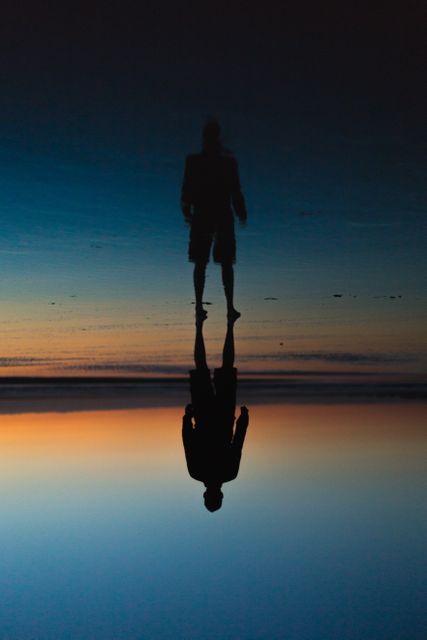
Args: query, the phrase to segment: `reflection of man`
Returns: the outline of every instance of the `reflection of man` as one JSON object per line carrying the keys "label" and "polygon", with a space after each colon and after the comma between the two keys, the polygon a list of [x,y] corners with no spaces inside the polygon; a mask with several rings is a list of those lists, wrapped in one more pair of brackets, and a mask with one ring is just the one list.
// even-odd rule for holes
{"label": "reflection of man", "polygon": [[211,512],[221,508],[223,495],[221,485],[236,478],[238,474],[243,445],[249,420],[248,410],[244,405],[235,424],[235,415],[237,376],[237,371],[234,367],[234,348],[233,323],[229,323],[224,346],[222,367],[214,371],[214,389],[211,381],[210,372],[207,366],[202,330],[202,323],[198,322],[196,326],[195,361],[197,369],[190,371],[190,380],[192,404],[187,406],[185,411],[182,434],[188,471],[191,477],[204,483],[205,487],[204,500],[206,508]]}
{"label": "reflection of man", "polygon": [[228,319],[234,322],[241,314],[235,310],[233,301],[234,289],[234,278],[233,265],[235,258],[234,212],[242,224],[246,223],[247,214],[244,200],[240,186],[237,163],[230,153],[225,151],[221,143],[219,123],[213,121],[207,123],[203,131],[203,148],[201,153],[189,155],[186,160],[185,172],[182,186],[181,205],[184,217],[191,227],[189,249],[189,260],[194,263],[194,282],[196,305],[196,316],[200,321],[208,317],[202,302],[205,280],[205,273],[212,245],[214,262],[221,264],[223,285],[226,298]]}

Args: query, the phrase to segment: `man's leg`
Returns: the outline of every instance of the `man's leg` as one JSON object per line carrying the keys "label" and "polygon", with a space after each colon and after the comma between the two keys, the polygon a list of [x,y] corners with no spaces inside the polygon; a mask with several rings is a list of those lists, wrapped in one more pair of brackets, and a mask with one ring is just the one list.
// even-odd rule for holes
{"label": "man's leg", "polygon": [[227,305],[227,314],[229,322],[233,322],[239,318],[241,314],[234,308],[233,298],[234,296],[234,273],[233,266],[231,262],[222,263],[222,279]]}
{"label": "man's leg", "polygon": [[202,320],[206,319],[207,313],[203,308],[203,295],[204,291],[205,281],[206,262],[196,262],[195,264],[193,276],[194,282],[196,312],[197,319]]}

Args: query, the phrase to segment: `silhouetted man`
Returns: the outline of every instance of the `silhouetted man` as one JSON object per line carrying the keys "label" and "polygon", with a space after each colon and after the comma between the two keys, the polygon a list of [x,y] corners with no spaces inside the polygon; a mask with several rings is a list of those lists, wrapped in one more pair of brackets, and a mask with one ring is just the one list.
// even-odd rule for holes
{"label": "silhouetted man", "polygon": [[182,435],[188,471],[191,477],[204,483],[206,490],[204,494],[204,503],[209,512],[221,508],[223,495],[221,488],[223,483],[235,479],[238,474],[242,450],[249,420],[248,409],[243,405],[234,429],[237,380],[237,371],[234,367],[234,346],[233,323],[229,322],[224,346],[222,367],[214,370],[214,391],[206,358],[202,329],[202,320],[196,323],[195,359],[196,369],[190,372],[190,379],[192,404],[187,405],[183,419]]}
{"label": "silhouetted man", "polygon": [[205,273],[212,245],[214,261],[222,265],[222,278],[227,304],[227,314],[230,321],[236,320],[241,314],[234,309],[234,277],[233,266],[236,250],[233,210],[243,226],[247,218],[245,202],[241,191],[237,163],[233,156],[224,150],[221,143],[219,125],[215,120],[206,124],[203,130],[203,144],[202,153],[187,156],[181,196],[181,205],[185,220],[191,227],[189,247],[189,260],[194,263],[194,283],[196,303],[196,317],[204,320],[207,316],[202,303],[205,281]]}

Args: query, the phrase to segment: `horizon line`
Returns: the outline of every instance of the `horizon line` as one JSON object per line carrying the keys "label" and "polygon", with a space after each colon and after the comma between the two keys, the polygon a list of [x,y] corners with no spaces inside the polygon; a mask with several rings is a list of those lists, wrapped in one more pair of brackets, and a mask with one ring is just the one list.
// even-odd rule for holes
{"label": "horizon line", "polygon": [[[242,372],[238,370],[239,381],[264,382],[293,382],[296,377],[300,383],[308,382],[303,378],[315,377],[317,383],[321,383],[324,377],[327,382],[344,383],[350,383],[339,378],[353,378],[359,381],[365,380],[372,383],[420,384],[427,385],[427,375],[422,373],[359,372],[341,371],[332,372],[318,371],[293,371]],[[50,384],[118,384],[122,383],[127,384],[131,383],[136,384],[177,383],[188,382],[188,375],[182,374],[180,375],[140,376],[92,376],[88,375],[58,376],[47,375],[27,376],[0,376],[0,385],[15,384]]]}

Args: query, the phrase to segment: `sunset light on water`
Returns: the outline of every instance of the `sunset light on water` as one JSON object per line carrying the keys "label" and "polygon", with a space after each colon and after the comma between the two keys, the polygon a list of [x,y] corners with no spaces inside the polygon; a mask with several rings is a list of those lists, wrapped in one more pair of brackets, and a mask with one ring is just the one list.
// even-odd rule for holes
{"label": "sunset light on water", "polygon": [[[425,404],[315,404],[275,403],[250,405],[250,422],[238,479],[224,485],[224,505],[217,514],[207,514],[202,501],[203,485],[188,476],[181,439],[181,423],[186,394],[183,388],[183,406],[59,413],[17,413],[0,416],[2,517],[0,526],[2,607],[0,625],[5,637],[28,638],[37,634],[46,640],[107,637],[146,638],[224,637],[323,638],[323,633],[358,639],[362,623],[365,637],[389,638],[391,632],[421,638],[423,617],[422,582],[426,566],[425,539],[427,522],[422,507],[426,473]],[[349,623],[356,611],[359,623]]]}
{"label": "sunset light on water", "polygon": [[425,172],[425,10],[420,2],[249,2],[51,1],[2,3],[0,35],[0,640],[426,640],[427,517],[425,494],[427,483],[427,244]]}

